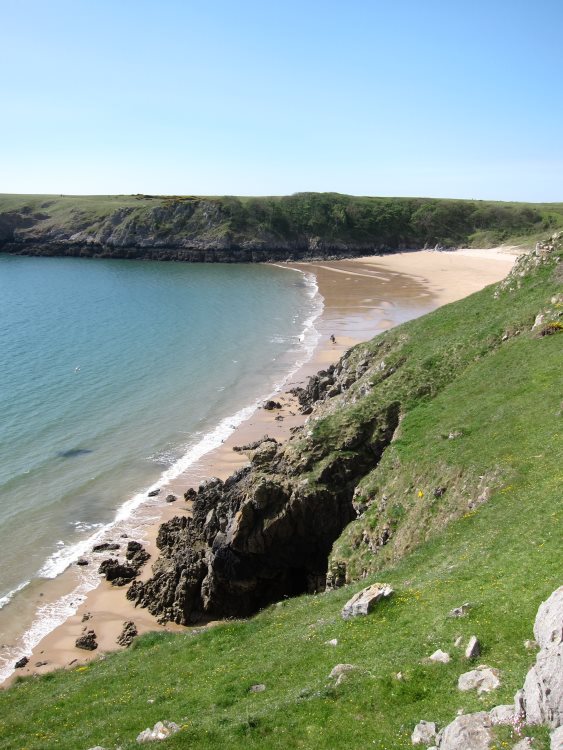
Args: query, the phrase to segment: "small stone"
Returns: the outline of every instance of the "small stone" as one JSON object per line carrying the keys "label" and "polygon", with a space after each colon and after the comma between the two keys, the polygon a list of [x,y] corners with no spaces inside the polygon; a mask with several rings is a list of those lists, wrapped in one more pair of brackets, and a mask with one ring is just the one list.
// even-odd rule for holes
{"label": "small stone", "polygon": [[472,605],[468,601],[460,606],[453,609],[448,613],[448,617],[454,618],[458,618],[463,617],[467,615]]}
{"label": "small stone", "polygon": [[81,557],[76,561],[76,565],[81,566],[85,566],[89,565],[89,561],[85,558]]}
{"label": "small stone", "polygon": [[180,727],[176,723],[169,721],[162,721],[155,724],[152,730],[148,728],[139,734],[136,739],[137,743],[142,744],[154,741],[161,741],[166,739],[180,731]]}
{"label": "small stone", "polygon": [[396,672],[395,679],[397,679],[398,681],[402,681],[404,678],[402,672],[398,672],[397,674]]}
{"label": "small stone", "polygon": [[412,744],[415,745],[421,744],[428,745],[431,743],[435,742],[437,734],[436,726],[434,722],[428,722],[422,719],[415,727],[412,733],[411,738]]}
{"label": "small stone", "polygon": [[529,639],[524,641],[524,648],[528,650],[533,650],[538,649],[539,645],[536,640],[531,640]]}
{"label": "small stone", "polygon": [[92,552],[111,551],[119,549],[120,545],[117,543],[108,542],[104,542],[96,545],[92,548]]}
{"label": "small stone", "polygon": [[49,663],[46,661],[39,661],[35,663],[35,667],[41,667],[46,665]]}
{"label": "small stone", "polygon": [[151,491],[146,495],[149,497],[154,497],[158,495],[162,489],[158,488]]}
{"label": "small stone", "polygon": [[476,636],[471,636],[471,637],[465,650],[465,659],[472,659],[478,657],[481,653],[481,646],[479,641]]}
{"label": "small stone", "polygon": [[281,403],[273,400],[266,400],[268,401],[264,402],[263,407],[266,411],[267,410],[281,409],[282,407]]}
{"label": "small stone", "polygon": [[450,662],[451,658],[448,653],[438,649],[429,657],[429,661],[437,663],[442,663],[446,664]]}
{"label": "small stone", "polygon": [[461,647],[463,641],[463,637],[461,636],[457,636],[454,642],[454,646],[457,648]]}
{"label": "small stone", "polygon": [[336,646],[338,645],[338,640],[335,638],[325,642],[325,645]]}
{"label": "small stone", "polygon": [[264,684],[255,684],[250,687],[250,692],[255,693],[260,693],[265,691],[266,689],[266,685]]}
{"label": "small stone", "polygon": [[91,613],[89,612],[87,612],[83,614],[81,622],[85,622],[91,619],[92,617]]}
{"label": "small stone", "polygon": [[173,494],[169,494],[165,499],[166,502],[169,503],[175,502],[177,499],[175,495]]}
{"label": "small stone", "polygon": [[355,594],[344,606],[341,613],[343,619],[349,619],[356,616],[361,616],[368,615],[381,600],[390,597],[394,592],[393,588],[388,584],[382,583],[376,583]]}
{"label": "small stone", "polygon": [[465,691],[476,689],[479,694],[493,690],[500,686],[499,671],[486,665],[481,665],[475,669],[460,675],[458,682],[458,690]]}
{"label": "small stone", "polygon": [[15,663],[14,667],[15,669],[19,669],[23,668],[27,665],[29,661],[28,657],[24,656]]}
{"label": "small stone", "polygon": [[350,664],[337,664],[331,671],[328,678],[334,679],[339,677],[344,674],[348,673],[358,668],[354,665]]}

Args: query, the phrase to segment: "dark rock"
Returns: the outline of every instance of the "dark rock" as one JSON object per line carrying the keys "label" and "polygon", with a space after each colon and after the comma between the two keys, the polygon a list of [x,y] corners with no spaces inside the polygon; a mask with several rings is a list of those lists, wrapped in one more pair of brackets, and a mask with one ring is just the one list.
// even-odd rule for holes
{"label": "dark rock", "polygon": [[266,400],[268,401],[264,402],[263,407],[266,411],[267,410],[281,409],[282,407],[281,403],[273,400]]}
{"label": "dark rock", "polygon": [[[215,478],[202,484],[193,500],[192,517],[176,517],[161,525],[157,539],[160,556],[153,567],[153,576],[147,582],[137,582],[129,588],[127,598],[146,608],[162,622],[173,621],[182,624],[197,622],[201,617],[245,617],[284,597],[325,590],[329,552],[342,530],[356,515],[352,502],[354,490],[359,480],[376,466],[385,448],[391,440],[399,421],[399,403],[393,403],[370,415],[331,445],[322,440],[310,443],[306,452],[296,451],[291,441],[281,446],[266,440],[257,450],[258,462],[236,472],[224,482]],[[321,466],[314,484],[302,480],[302,472],[314,466]]]}
{"label": "dark rock", "polygon": [[81,622],[85,622],[91,619],[92,617],[91,613],[89,612],[83,614]]}
{"label": "dark rock", "polygon": [[123,627],[121,634],[118,636],[117,641],[118,645],[128,647],[132,642],[134,638],[138,635],[138,631],[133,621],[125,621]]}
{"label": "dark rock", "polygon": [[28,657],[24,656],[15,663],[14,667],[15,669],[19,669],[23,668],[27,665],[29,661]]}
{"label": "dark rock", "polygon": [[76,565],[81,566],[85,566],[89,565],[89,561],[86,559],[81,557],[76,561]]}
{"label": "dark rock", "polygon": [[48,662],[46,661],[39,661],[35,663],[35,666],[36,668],[44,666],[48,664]]}
{"label": "dark rock", "polygon": [[169,503],[175,502],[177,499],[175,495],[173,494],[169,494],[165,499],[166,502]]}
{"label": "dark rock", "polygon": [[116,550],[120,548],[120,544],[116,543],[109,542],[105,542],[95,545],[92,549],[93,552],[112,551]]}
{"label": "dark rock", "polygon": [[147,496],[150,497],[154,497],[158,495],[162,489],[158,488],[157,489],[150,491]]}
{"label": "dark rock", "polygon": [[85,633],[76,639],[75,643],[76,647],[85,650],[91,651],[97,649],[98,646],[95,632],[92,630],[90,630]]}
{"label": "dark rock", "polygon": [[192,501],[197,497],[197,493],[195,489],[191,488],[190,488],[184,493],[184,497],[185,501]]}
{"label": "dark rock", "polygon": [[98,570],[99,573],[104,575],[107,581],[112,583],[112,585],[121,586],[125,585],[138,575],[138,571],[135,567],[121,563],[116,559],[112,558],[108,558],[101,563]]}
{"label": "dark rock", "polygon": [[433,491],[433,496],[437,499],[441,497],[445,494],[447,488],[443,486],[438,486],[440,487],[436,487]]}

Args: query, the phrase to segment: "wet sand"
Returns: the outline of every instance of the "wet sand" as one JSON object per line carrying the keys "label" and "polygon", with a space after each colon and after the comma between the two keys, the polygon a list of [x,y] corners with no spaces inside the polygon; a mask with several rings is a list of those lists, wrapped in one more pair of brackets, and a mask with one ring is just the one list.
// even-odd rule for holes
{"label": "wet sand", "polygon": [[[286,264],[290,268],[315,274],[325,309],[315,325],[319,333],[319,342],[311,358],[295,375],[285,389],[304,384],[310,376],[334,362],[353,344],[370,339],[379,332],[461,298],[503,278],[510,270],[519,251],[512,247],[490,250],[463,250],[452,252],[419,251],[328,262]],[[16,676],[41,673],[62,667],[76,667],[107,652],[118,649],[116,641],[125,621],[133,620],[140,633],[157,630],[186,631],[185,627],[173,625],[162,626],[144,609],[136,609],[125,597],[126,588],[115,587],[101,580],[73,615],[45,637],[33,650],[26,667],[17,670],[1,687],[8,687]],[[160,494],[139,511],[136,538],[144,543],[152,558],[142,571],[141,581],[151,576],[151,563],[157,558],[156,537],[161,523],[175,516],[189,513],[189,504],[184,501],[183,494],[190,486],[195,488],[206,478],[214,476],[224,479],[248,461],[246,454],[234,451],[233,447],[251,443],[266,434],[280,441],[288,439],[292,427],[302,424],[307,420],[298,411],[295,397],[287,393],[278,393],[273,397],[283,405],[279,411],[259,409],[218,448],[205,456],[169,485],[161,488]],[[45,603],[73,590],[80,578],[77,566],[72,566],[65,573],[41,586],[48,598],[36,600]],[[85,628],[93,629],[97,634],[98,650],[90,652],[76,648],[75,641]],[[90,569],[94,570],[109,553],[90,554]],[[170,493],[178,496],[175,502],[167,503],[165,499]],[[125,547],[127,539],[117,540]],[[330,341],[331,334],[336,338],[336,344]]]}

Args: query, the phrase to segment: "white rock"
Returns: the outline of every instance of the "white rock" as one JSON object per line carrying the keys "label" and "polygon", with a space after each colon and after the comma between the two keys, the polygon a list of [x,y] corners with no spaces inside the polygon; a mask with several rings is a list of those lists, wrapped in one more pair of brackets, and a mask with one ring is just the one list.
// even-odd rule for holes
{"label": "white rock", "polygon": [[537,642],[541,648],[548,648],[551,646],[562,644],[563,640],[563,586],[561,586],[544,602],[540,605],[536,617],[534,627],[534,635]]}
{"label": "white rock", "polygon": [[540,650],[536,658],[536,664],[528,671],[523,688],[515,695],[515,709],[523,714],[528,724],[546,724],[555,729],[563,724],[563,586],[558,589],[539,607],[534,626],[534,634],[540,646]]}
{"label": "white rock", "polygon": [[481,652],[481,648],[480,643],[476,636],[471,636],[465,651],[465,657],[470,660],[479,656]]}
{"label": "white rock", "polygon": [[530,650],[538,649],[539,645],[536,640],[527,639],[529,640],[525,640],[523,644],[525,649]]}
{"label": "white rock", "polygon": [[336,646],[338,645],[338,640],[335,638],[325,642],[325,645]]}
{"label": "white rock", "polygon": [[176,723],[168,721],[164,721],[162,722],[157,722],[152,729],[148,728],[139,734],[136,739],[137,743],[143,744],[155,741],[161,741],[166,739],[180,731],[180,727]]}
{"label": "white rock", "polygon": [[498,670],[485,665],[481,665],[475,669],[460,675],[458,682],[458,690],[465,691],[476,689],[479,694],[493,690],[499,687],[500,683],[499,674]]}
{"label": "white rock", "polygon": [[428,745],[431,743],[435,742],[437,734],[435,722],[428,722],[422,719],[415,727],[412,733],[411,738],[412,744],[415,745],[421,744]]}
{"label": "white rock", "polygon": [[376,583],[359,592],[354,595],[344,606],[341,613],[344,619],[349,619],[356,616],[368,615],[379,601],[392,595],[394,591],[390,585],[382,583]]}
{"label": "white rock", "polygon": [[516,717],[514,705],[499,705],[490,710],[489,713],[490,718],[493,725],[512,725]]}
{"label": "white rock", "polygon": [[476,713],[459,716],[444,729],[438,736],[438,747],[442,750],[489,750],[493,738],[490,730],[491,726],[490,718],[487,712]]}
{"label": "white rock", "polygon": [[433,653],[429,658],[430,661],[438,663],[442,663],[446,664],[450,662],[451,658],[448,653],[439,649]]}
{"label": "white rock", "polygon": [[461,647],[463,641],[463,637],[462,636],[458,636],[455,640],[454,642],[454,646],[457,648]]}
{"label": "white rock", "polygon": [[329,677],[332,679],[339,677],[343,674],[350,672],[358,668],[354,665],[350,664],[337,664],[331,671]]}
{"label": "white rock", "polygon": [[551,733],[550,738],[550,750],[563,750],[563,726],[560,726]]}
{"label": "white rock", "polygon": [[529,750],[533,747],[532,742],[529,738],[525,738],[521,740],[513,747],[513,750]]}

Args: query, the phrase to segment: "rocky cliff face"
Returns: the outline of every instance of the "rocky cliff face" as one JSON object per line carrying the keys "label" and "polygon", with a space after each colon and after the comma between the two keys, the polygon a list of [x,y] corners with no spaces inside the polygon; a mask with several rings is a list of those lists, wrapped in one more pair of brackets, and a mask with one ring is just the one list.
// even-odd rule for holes
{"label": "rocky cliff face", "polygon": [[[150,581],[133,583],[127,597],[150,610],[160,620],[188,624],[204,617],[246,616],[281,598],[325,589],[327,560],[333,543],[343,529],[356,515],[352,501],[355,487],[359,480],[377,465],[399,422],[399,402],[391,402],[367,412],[335,441],[311,434],[310,425],[303,426],[284,446],[265,438],[251,453],[251,465],[237,472],[224,483],[213,478],[186,497],[192,501],[193,516],[173,519],[161,526],[157,542],[161,555],[153,569],[154,574]],[[328,377],[336,394],[345,393],[356,380],[356,372],[345,359]],[[317,400],[327,397],[317,389]]]}
{"label": "rocky cliff face", "polygon": [[204,262],[253,262],[278,261],[333,257],[350,257],[390,248],[383,242],[323,238],[313,231],[276,231],[262,226],[237,228],[228,206],[219,201],[200,199],[159,201],[156,205],[147,207],[121,206],[99,214],[78,207],[61,217],[55,212],[51,213],[48,201],[35,210],[29,207],[0,214],[0,252],[25,255],[66,256]]}

